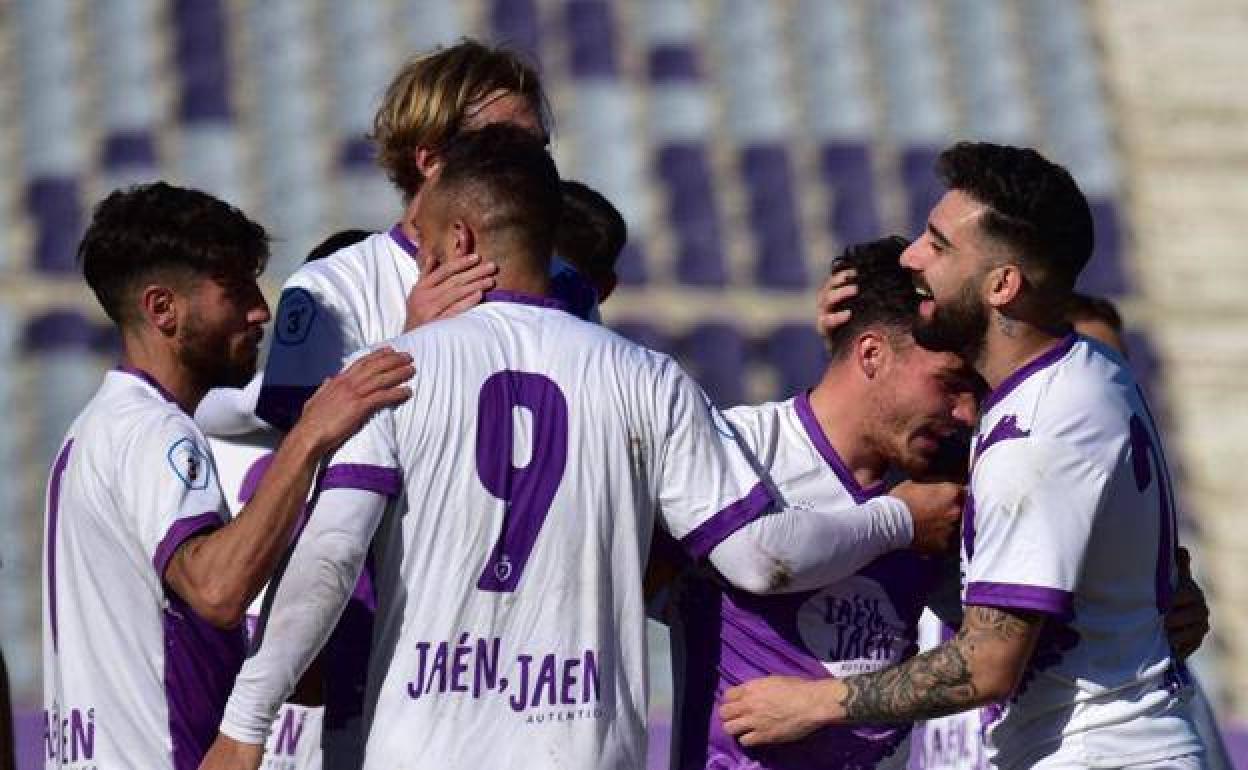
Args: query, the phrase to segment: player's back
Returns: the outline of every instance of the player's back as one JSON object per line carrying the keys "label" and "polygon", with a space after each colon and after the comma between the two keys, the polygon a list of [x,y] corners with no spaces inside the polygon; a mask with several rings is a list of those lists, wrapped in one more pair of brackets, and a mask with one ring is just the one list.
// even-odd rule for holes
{"label": "player's back", "polygon": [[1156,427],[1142,393],[1122,361],[1101,345],[1073,335],[996,391],[985,403],[972,471],[973,508],[965,521],[964,548],[969,559],[965,603],[1043,611],[1051,615],[1018,692],[990,734],[995,763],[1005,766],[1028,765],[1061,747],[1061,756],[1095,765],[1108,761],[1143,762],[1193,751],[1199,746],[1191,727],[1183,693],[1186,674],[1170,652],[1162,620],[1173,587],[1175,520],[1170,480]]}
{"label": "player's back", "polygon": [[370,703],[374,708],[365,767],[632,768],[644,766],[645,652],[642,571],[656,513],[665,506],[669,531],[697,557],[751,517],[743,498],[767,496],[742,464],[702,461],[711,444],[732,441],[709,429],[684,436],[675,425],[694,411],[705,427],[708,408],[700,392],[668,357],[640,348],[607,330],[514,294],[496,298],[454,320],[436,323],[391,343],[413,355],[417,369],[410,401],[377,419],[393,419],[392,434],[406,487],[383,523],[375,547],[379,608],[375,649],[379,663],[370,673]]}

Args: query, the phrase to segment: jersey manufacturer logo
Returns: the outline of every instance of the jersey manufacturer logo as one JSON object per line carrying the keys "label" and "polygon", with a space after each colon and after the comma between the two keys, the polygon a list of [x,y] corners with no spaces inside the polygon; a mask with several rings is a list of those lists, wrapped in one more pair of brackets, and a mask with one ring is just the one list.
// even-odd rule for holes
{"label": "jersey manufacturer logo", "polygon": [[207,488],[211,473],[211,464],[207,456],[199,448],[191,438],[185,437],[175,442],[168,450],[167,456],[170,466],[177,477],[191,490],[201,490]]}
{"label": "jersey manufacturer logo", "polygon": [[317,312],[316,304],[309,292],[299,287],[285,291],[278,308],[276,327],[276,338],[278,343],[284,345],[298,345],[306,340]]}

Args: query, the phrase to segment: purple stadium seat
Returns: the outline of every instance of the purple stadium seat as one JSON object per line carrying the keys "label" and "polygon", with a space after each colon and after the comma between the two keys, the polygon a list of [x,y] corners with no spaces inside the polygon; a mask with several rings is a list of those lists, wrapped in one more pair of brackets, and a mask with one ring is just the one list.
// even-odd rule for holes
{"label": "purple stadium seat", "polygon": [[690,44],[672,43],[663,43],[651,48],[648,55],[648,72],[651,81],[655,83],[696,82],[701,78],[700,64],[696,48]]}
{"label": "purple stadium seat", "polygon": [[229,91],[229,71],[226,50],[226,30],[221,0],[175,0],[173,12],[176,33],[175,56],[180,71],[181,85],[179,112],[182,120],[189,123],[227,121],[231,118]]}
{"label": "purple stadium seat", "polygon": [[823,342],[810,324],[791,323],[779,326],[770,334],[765,343],[766,358],[776,369],[779,377],[777,398],[787,398],[815,385],[821,377],[827,360]]}
{"label": "purple stadium seat", "polygon": [[375,152],[372,143],[364,136],[344,140],[339,149],[338,163],[340,168],[347,170],[370,169],[374,166]]}
{"label": "purple stadium seat", "polygon": [[637,286],[645,283],[648,278],[648,272],[645,263],[644,254],[641,249],[636,243],[628,242],[623,247],[616,263],[616,273],[619,281],[622,285]]}
{"label": "purple stadium seat", "polygon": [[718,211],[715,204],[710,168],[706,148],[699,142],[681,142],[664,145],[658,152],[658,175],[667,188],[668,214],[676,239],[676,275],[681,282],[692,285],[721,286],[727,283],[727,272],[724,263]]}
{"label": "purple stadium seat", "polygon": [[749,200],[749,218],[759,247],[755,275],[759,285],[780,288],[805,288],[808,281],[794,191],[794,183],[787,148],[778,144],[759,144],[745,147],[742,154],[741,165]]}
{"label": "purple stadium seat", "polygon": [[611,325],[614,331],[628,339],[644,347],[666,353],[671,353],[674,348],[670,336],[648,322],[639,320],[625,320]]}
{"label": "purple stadium seat", "polygon": [[120,360],[120,356],[122,349],[121,338],[116,326],[110,323],[94,324],[90,347],[91,351],[100,355]]}
{"label": "purple stadium seat", "polygon": [[76,253],[83,226],[83,218],[78,180],[68,177],[38,177],[31,180],[27,189],[27,206],[36,228],[34,263],[35,270],[51,273],[72,273],[76,271]]}
{"label": "purple stadium seat", "polygon": [[944,189],[934,171],[935,161],[941,151],[941,148],[926,146],[912,146],[903,150],[900,158],[901,176],[907,192],[909,228],[911,237],[920,233],[925,229],[929,212],[943,195]]}
{"label": "purple stadium seat", "polygon": [[615,41],[610,5],[602,0],[570,0],[566,7],[566,17],[570,49],[570,69],[573,77],[615,77],[618,73],[616,58]]}
{"label": "purple stadium seat", "polygon": [[710,322],[699,326],[692,330],[680,345],[680,355],[692,374],[704,388],[710,398],[720,407],[727,407],[743,403],[745,396],[744,376],[748,361],[748,343],[736,328],[730,324],[721,322]]}
{"label": "purple stadium seat", "polygon": [[159,165],[154,138],[149,131],[120,131],[105,137],[102,153],[102,164],[105,169],[114,170],[125,168],[153,168]]}
{"label": "purple stadium seat", "polygon": [[494,39],[525,54],[536,64],[540,64],[540,24],[537,3],[533,0],[492,0],[490,8],[490,23]]}
{"label": "purple stadium seat", "polygon": [[1121,222],[1115,201],[1109,200],[1090,200],[1090,206],[1094,223],[1095,247],[1093,256],[1081,275],[1078,284],[1080,290],[1093,294],[1107,296],[1118,296],[1128,293],[1130,288],[1122,259],[1122,235]]}
{"label": "purple stadium seat", "polygon": [[86,352],[92,349],[98,334],[97,327],[80,312],[73,309],[57,309],[31,318],[23,330],[22,345],[24,351],[32,353],[42,353],[65,350]]}
{"label": "purple stadium seat", "polygon": [[865,142],[829,142],[820,149],[820,164],[821,176],[827,185],[833,189],[833,200],[829,212],[828,227],[841,244],[857,243],[878,237],[882,231],[872,170],[869,145]]}

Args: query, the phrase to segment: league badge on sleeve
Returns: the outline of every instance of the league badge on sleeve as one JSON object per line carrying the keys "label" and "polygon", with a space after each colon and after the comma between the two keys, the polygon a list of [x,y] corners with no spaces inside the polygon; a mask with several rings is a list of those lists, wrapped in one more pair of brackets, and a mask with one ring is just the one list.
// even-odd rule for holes
{"label": "league badge on sleeve", "polygon": [[211,463],[209,459],[190,437],[184,437],[175,442],[170,448],[167,454],[168,461],[175,475],[191,490],[202,490],[207,488],[211,473]]}
{"label": "league badge on sleeve", "polygon": [[317,311],[316,304],[309,292],[299,287],[284,292],[279,304],[275,327],[277,342],[283,345],[299,345],[307,338]]}

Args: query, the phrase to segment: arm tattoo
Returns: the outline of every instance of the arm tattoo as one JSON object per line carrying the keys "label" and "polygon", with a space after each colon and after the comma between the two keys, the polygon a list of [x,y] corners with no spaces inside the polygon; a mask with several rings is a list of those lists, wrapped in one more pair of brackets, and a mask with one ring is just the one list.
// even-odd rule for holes
{"label": "arm tattoo", "polygon": [[842,704],[848,722],[906,722],[943,716],[976,707],[988,701],[975,686],[969,661],[981,645],[1006,642],[1014,644],[1025,638],[1039,618],[1028,615],[1022,616],[988,607],[972,606],[967,609],[963,625],[955,638],[900,665],[870,674],[855,676],[843,680],[847,692]]}

